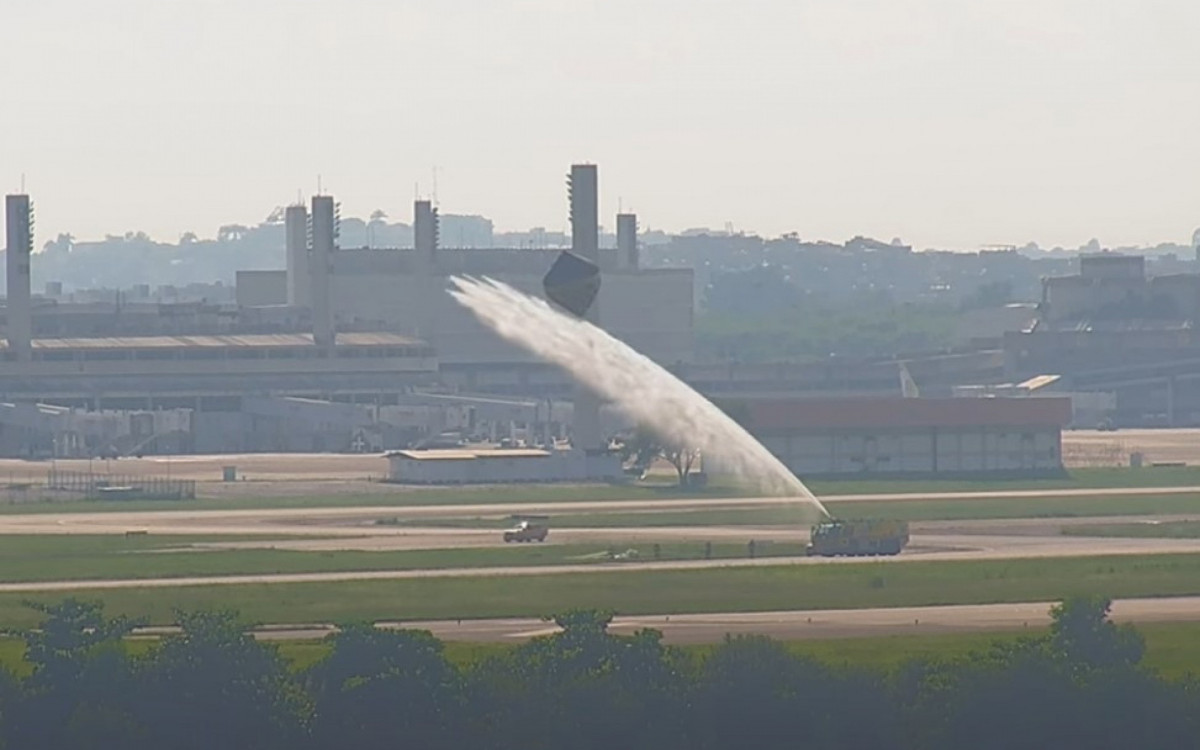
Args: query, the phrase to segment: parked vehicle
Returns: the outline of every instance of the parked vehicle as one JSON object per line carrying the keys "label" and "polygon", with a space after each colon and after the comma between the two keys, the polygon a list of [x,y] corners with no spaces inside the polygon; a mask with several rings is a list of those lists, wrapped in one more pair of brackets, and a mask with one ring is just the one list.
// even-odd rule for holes
{"label": "parked vehicle", "polygon": [[504,533],[503,538],[506,543],[539,542],[544,542],[548,535],[548,526],[545,521],[528,519],[521,521]]}
{"label": "parked vehicle", "polygon": [[846,556],[895,555],[900,553],[909,542],[909,530],[907,522],[891,520],[831,520],[812,527],[811,540],[805,551],[810,556]]}

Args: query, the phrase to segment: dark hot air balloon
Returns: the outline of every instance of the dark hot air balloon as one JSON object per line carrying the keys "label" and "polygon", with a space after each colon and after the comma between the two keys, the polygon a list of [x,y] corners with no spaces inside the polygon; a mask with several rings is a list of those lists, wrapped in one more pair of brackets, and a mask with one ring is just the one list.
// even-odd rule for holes
{"label": "dark hot air balloon", "polygon": [[569,251],[563,251],[543,278],[543,287],[547,298],[576,316],[582,318],[595,301],[601,283],[599,267],[590,261]]}

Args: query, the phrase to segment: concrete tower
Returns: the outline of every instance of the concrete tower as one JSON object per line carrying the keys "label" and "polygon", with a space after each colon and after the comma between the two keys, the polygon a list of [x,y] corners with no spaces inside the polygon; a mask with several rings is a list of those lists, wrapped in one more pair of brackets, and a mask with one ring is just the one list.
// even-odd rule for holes
{"label": "concrete tower", "polygon": [[311,225],[308,266],[311,283],[311,303],[314,341],[318,346],[331,347],[335,342],[335,330],[331,294],[333,252],[335,252],[338,226],[337,208],[331,196],[313,196],[311,203]]}
{"label": "concrete tower", "polygon": [[436,255],[439,247],[440,237],[440,227],[437,209],[433,207],[431,202],[427,200],[417,200],[414,204],[414,242],[420,267],[431,273],[436,269]]}
{"label": "concrete tower", "polygon": [[437,256],[440,242],[440,222],[437,210],[429,200],[418,200],[414,202],[413,225],[415,254],[414,263],[415,274],[422,280],[415,292],[419,303],[414,322],[415,334],[428,342],[435,342],[437,335],[437,311],[444,302],[445,281],[438,274],[439,265]]}
{"label": "concrete tower", "polygon": [[627,214],[623,213],[617,215],[617,268],[624,270],[637,270],[640,262],[637,236],[638,232],[637,218],[635,214]]}
{"label": "concrete tower", "polygon": [[[568,181],[573,253],[595,264],[599,265],[598,180],[596,165],[572,165]],[[573,428],[575,446],[589,452],[600,452],[605,448],[600,419],[601,399],[591,391],[581,386],[577,386],[574,399],[574,411]],[[599,300],[586,312],[586,319],[596,325],[600,324]]]}
{"label": "concrete tower", "polygon": [[32,334],[31,288],[30,265],[33,246],[33,216],[29,195],[8,195],[6,199],[7,295],[6,305],[7,325],[6,332],[9,348],[15,352],[18,362],[31,360]]}
{"label": "concrete tower", "polygon": [[308,307],[311,303],[311,282],[309,270],[308,225],[308,211],[304,205],[293,205],[286,208],[285,221],[288,305],[298,307]]}
{"label": "concrete tower", "polygon": [[599,249],[598,186],[598,174],[596,165],[573,165],[568,179],[570,214],[572,229],[572,252],[594,263],[598,263]]}

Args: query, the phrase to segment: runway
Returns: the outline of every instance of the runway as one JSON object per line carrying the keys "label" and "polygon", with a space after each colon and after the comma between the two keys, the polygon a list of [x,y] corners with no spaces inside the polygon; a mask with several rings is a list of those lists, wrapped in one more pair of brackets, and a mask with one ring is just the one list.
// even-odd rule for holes
{"label": "runway", "polygon": [[[516,511],[560,515],[778,507],[787,499],[757,498],[558,502],[521,504],[417,505],[135,512],[41,513],[0,515],[0,534],[93,534],[216,535],[233,538],[192,545],[181,542],[180,551],[267,548],[320,552],[345,550],[380,551],[493,547],[504,546],[499,529],[482,522],[472,528],[421,526],[422,519],[502,519]],[[1090,523],[1132,522],[1137,518],[1094,518],[916,522],[911,525],[912,539],[908,550],[888,563],[1184,553],[1200,555],[1200,539],[1091,538],[1061,535],[1063,526]],[[645,549],[641,561],[632,562],[417,570],[381,570],[109,580],[66,580],[47,582],[0,582],[0,592],[36,592],[158,587],[304,583],[468,576],[523,576],[784,565],[863,564],[873,559],[774,558],[648,562]],[[552,523],[550,544],[600,544],[621,549],[670,542],[758,543],[807,541],[807,526],[728,525],[663,527],[559,528]],[[926,494],[857,495],[846,499],[866,501],[929,499],[981,500],[999,497],[1029,498],[1031,516],[1036,512],[1036,498],[1200,493],[1200,487],[965,492]],[[1170,519],[1152,516],[1142,520],[1155,522]]]}
{"label": "runway", "polygon": [[[643,629],[659,630],[667,644],[686,645],[719,643],[728,635],[758,635],[788,641],[955,634],[1035,630],[1049,626],[1052,602],[938,606],[845,610],[823,610],[735,613],[669,614],[613,618],[608,632],[626,636]],[[426,630],[442,641],[515,644],[560,632],[555,624],[534,618],[501,618],[497,619],[388,622],[375,623],[378,628]],[[1110,618],[1117,623],[1200,622],[1200,597],[1115,600]],[[257,639],[269,641],[317,640],[337,632],[335,627],[326,623],[263,626],[252,632]],[[139,635],[158,636],[179,632],[174,626],[139,629]]]}
{"label": "runway", "polygon": [[[386,533],[381,526],[363,527],[380,519],[484,518],[503,519],[515,513],[562,515],[606,513],[676,512],[783,507],[810,507],[803,500],[774,497],[718,498],[680,498],[673,499],[405,505],[295,508],[205,510],[172,510],[137,512],[24,513],[0,515],[0,534],[90,534],[121,533],[138,528],[162,534],[376,535]],[[947,500],[964,501],[998,499],[1080,498],[1112,496],[1155,496],[1200,494],[1200,486],[1166,487],[919,493],[861,494],[826,498],[833,502],[893,502]],[[1037,511],[1031,503],[1031,514]],[[818,519],[814,508],[813,521]]]}
{"label": "runway", "polygon": [[[339,550],[393,551],[504,546],[495,522],[518,512],[552,516],[551,542],[640,549],[643,559],[625,562],[0,583],[0,594],[477,577],[518,577],[816,565],[912,564],[919,562],[1200,553],[1200,539],[1093,538],[1061,535],[1064,526],[1200,519],[1200,516],[1005,519],[911,523],[911,546],[900,557],[878,558],[783,558],[647,561],[647,546],[655,543],[761,543],[807,541],[807,526],[723,525],[677,527],[565,528],[554,525],[553,517],[775,508],[798,501],[775,497],[658,499],[463,504],[404,504],[406,489],[362,481],[386,471],[386,461],[377,456],[250,456],[126,459],[112,463],[112,472],[197,479],[214,487],[221,466],[236,465],[250,479],[261,479],[260,487],[281,486],[291,491],[325,481],[396,496],[383,506],[168,511],[0,514],[0,534],[123,534],[131,532],[167,536],[219,535],[228,539],[211,543],[180,542],[180,551],[269,548],[331,553]],[[718,643],[727,634],[759,634],[787,640],[1043,628],[1049,622],[1049,603],[852,610],[618,617],[612,632],[628,633],[647,626],[664,631],[667,643]],[[857,494],[823,498],[836,503],[1029,500],[1029,514],[1035,517],[1039,498],[1200,495],[1200,486]],[[548,633],[554,628],[536,619],[404,623],[406,627],[429,629],[440,639],[508,643]],[[1113,616],[1118,621],[1200,620],[1200,598],[1127,600],[1116,603]],[[1147,442],[1164,452],[1161,460],[1184,460],[1177,457],[1200,445],[1200,431],[1179,431],[1166,437],[1131,432],[1117,435]],[[327,626],[274,626],[256,634],[262,638],[318,638],[330,631]],[[0,474],[47,465],[0,461]],[[1073,433],[1080,443],[1113,439],[1113,433]],[[246,493],[255,481],[235,483]]]}
{"label": "runway", "polygon": [[[561,564],[557,565],[355,571],[92,580],[69,580],[1,583],[0,593],[30,593],[260,584],[286,584],[472,577],[521,577],[578,574],[617,574],[639,572],[705,570],[724,568],[771,567],[809,565],[904,564],[920,562],[1081,557],[1105,555],[1200,554],[1200,539],[1143,539],[964,535],[955,536],[915,535],[908,550],[894,558],[869,558],[775,557],[735,559]],[[674,538],[670,529],[654,529],[647,539],[668,540]],[[566,530],[563,535],[573,540],[572,533],[590,536],[605,530]],[[704,538],[706,530],[686,529],[682,533],[699,540]],[[718,529],[718,533],[744,533],[740,531]]]}
{"label": "runway", "polygon": [[[1047,627],[1051,621],[1049,612],[1054,602],[986,605],[964,605],[875,609],[668,615],[613,618],[609,631],[626,636],[641,629],[652,628],[663,632],[665,642],[675,644],[718,643],[727,635],[763,635],[779,640],[825,639],[1021,630]],[[498,642],[518,642],[536,636],[553,634],[559,630],[552,623],[531,619],[504,619],[500,620],[404,622],[403,627],[430,631],[440,639],[450,641]],[[1114,601],[1111,618],[1120,623],[1187,622],[1200,620],[1200,596],[1166,599],[1131,599]]]}

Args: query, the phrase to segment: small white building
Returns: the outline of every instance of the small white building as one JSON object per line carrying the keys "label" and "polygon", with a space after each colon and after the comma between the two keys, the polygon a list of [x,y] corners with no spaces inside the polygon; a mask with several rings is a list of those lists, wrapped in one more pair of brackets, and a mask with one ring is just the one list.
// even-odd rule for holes
{"label": "small white building", "polygon": [[594,482],[606,482],[621,479],[623,475],[620,458],[611,454],[591,455],[575,450],[507,449],[464,449],[445,450],[400,450],[385,454],[389,461],[389,481],[407,484],[483,484],[506,483]]}

